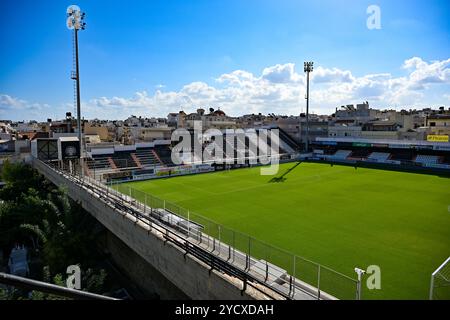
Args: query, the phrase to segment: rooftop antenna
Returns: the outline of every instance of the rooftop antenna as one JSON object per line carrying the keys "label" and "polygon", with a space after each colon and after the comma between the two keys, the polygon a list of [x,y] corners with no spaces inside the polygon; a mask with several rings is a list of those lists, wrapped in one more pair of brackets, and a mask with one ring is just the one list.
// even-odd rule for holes
{"label": "rooftop antenna", "polygon": [[77,116],[77,125],[78,137],[80,145],[80,157],[83,157],[83,152],[81,120],[80,99],[80,85],[79,68],[78,45],[78,32],[81,30],[85,30],[86,24],[84,21],[85,13],[81,12],[80,8],[76,5],[72,5],[67,8],[67,18],[66,25],[69,30],[73,30],[73,69],[71,73],[71,79],[74,80],[74,92],[75,90],[74,98],[76,106]]}

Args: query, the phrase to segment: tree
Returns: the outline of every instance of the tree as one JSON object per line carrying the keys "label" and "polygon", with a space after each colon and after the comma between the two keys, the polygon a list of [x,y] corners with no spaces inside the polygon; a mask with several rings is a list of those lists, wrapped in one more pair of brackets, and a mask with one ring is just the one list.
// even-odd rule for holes
{"label": "tree", "polygon": [[2,180],[7,184],[0,190],[0,199],[7,201],[19,201],[22,196],[28,193],[28,190],[31,188],[38,191],[39,195],[44,196],[48,192],[52,185],[40,175],[31,167],[23,163],[10,163],[7,159],[3,164],[1,176]]}
{"label": "tree", "polygon": [[[94,218],[77,203],[68,198],[67,190],[63,188],[57,188],[45,180],[32,168],[23,164],[12,164],[6,162],[2,172],[2,178],[6,183],[5,188],[0,191],[0,219],[0,245],[6,253],[17,243],[31,245],[40,256],[44,265],[49,266],[48,273],[52,270],[55,276],[43,276],[48,280],[57,283],[62,282],[62,276],[66,271],[67,266],[77,264],[89,266],[98,261],[98,253],[95,246],[96,240],[96,231],[99,224]],[[104,269],[98,274],[92,269],[88,269],[86,283],[88,290],[100,291],[106,276]]]}

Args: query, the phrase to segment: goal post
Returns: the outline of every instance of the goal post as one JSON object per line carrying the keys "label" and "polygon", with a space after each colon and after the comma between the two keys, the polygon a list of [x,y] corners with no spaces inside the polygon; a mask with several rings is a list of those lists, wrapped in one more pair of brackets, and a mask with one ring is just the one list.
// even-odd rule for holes
{"label": "goal post", "polygon": [[450,257],[434,271],[431,276],[430,288],[429,299],[432,300],[450,300]]}

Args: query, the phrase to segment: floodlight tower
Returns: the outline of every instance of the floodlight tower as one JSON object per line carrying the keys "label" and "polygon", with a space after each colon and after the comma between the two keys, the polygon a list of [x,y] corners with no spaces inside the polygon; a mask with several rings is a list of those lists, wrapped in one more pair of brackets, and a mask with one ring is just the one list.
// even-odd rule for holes
{"label": "floodlight tower", "polygon": [[75,92],[76,90],[75,100],[77,111],[77,123],[78,137],[80,145],[80,157],[83,158],[82,128],[81,124],[80,91],[79,63],[78,50],[78,31],[85,30],[86,24],[84,21],[85,13],[81,12],[80,8],[76,5],[72,5],[67,8],[67,19],[66,24],[69,29],[73,31],[73,37],[74,41],[73,46],[73,62],[75,70],[71,72],[71,79],[75,81]]}
{"label": "floodlight tower", "polygon": [[307,77],[307,84],[306,103],[306,135],[305,148],[305,152],[308,152],[309,146],[309,84],[310,74],[313,70],[313,62],[304,62],[304,72],[306,73]]}

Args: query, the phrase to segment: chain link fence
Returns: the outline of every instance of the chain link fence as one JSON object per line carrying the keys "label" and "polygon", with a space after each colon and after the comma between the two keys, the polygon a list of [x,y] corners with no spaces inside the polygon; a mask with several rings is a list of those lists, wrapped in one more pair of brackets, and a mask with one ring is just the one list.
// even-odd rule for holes
{"label": "chain link fence", "polygon": [[190,211],[172,202],[164,200],[124,184],[111,184],[112,188],[136,200],[136,204],[144,214],[148,214],[164,223],[169,225],[185,235],[190,239],[216,255],[248,272],[266,282],[270,286],[282,290],[294,298],[329,299],[339,299],[350,300],[357,299],[358,281],[352,278],[319,264],[253,238],[247,235],[224,226],[198,214]]}

